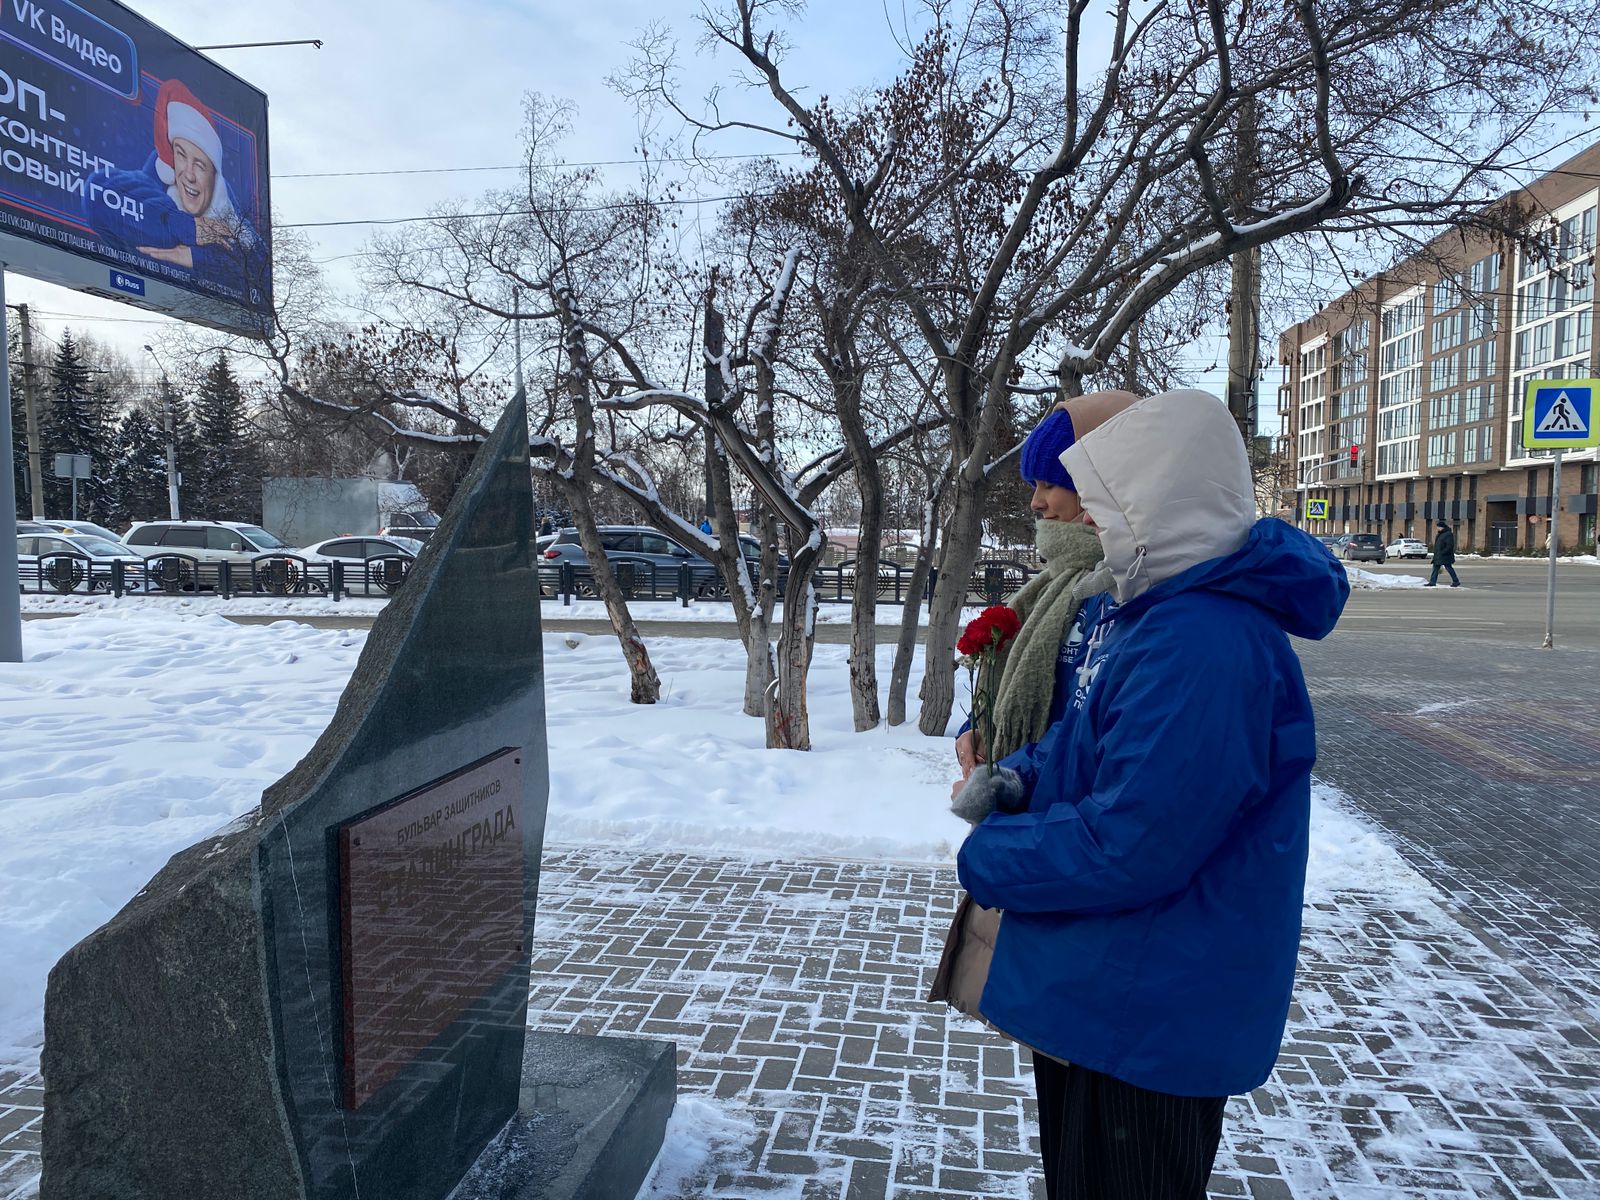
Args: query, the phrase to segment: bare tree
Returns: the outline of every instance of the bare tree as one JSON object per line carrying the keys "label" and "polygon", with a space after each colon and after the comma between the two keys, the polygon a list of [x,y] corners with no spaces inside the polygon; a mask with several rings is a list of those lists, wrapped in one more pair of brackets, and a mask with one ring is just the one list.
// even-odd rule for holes
{"label": "bare tree", "polygon": [[[777,108],[777,118],[724,110],[731,100],[719,90],[694,109],[679,96],[671,43],[657,33],[644,38],[625,85],[642,101],[666,106],[700,136],[732,129],[764,131],[813,157],[830,182],[831,198],[910,317],[939,375],[957,469],[929,633],[921,728],[943,733],[954,697],[953,640],[973,561],[1005,406],[1017,369],[1046,352],[1054,358],[1057,393],[1070,396],[1107,369],[1142,318],[1186,279],[1251,249],[1312,229],[1381,229],[1477,219],[1493,174],[1545,115],[1591,93],[1581,47],[1593,43],[1595,10],[1571,0],[1398,0],[1356,5],[1297,0],[1285,7],[1118,3],[1112,6],[1101,58],[1087,0],[1067,4],[1063,57],[1050,10],[1019,0],[979,0],[927,9],[932,28],[895,84],[886,127],[865,147],[841,137],[828,99],[808,103],[784,70],[784,41],[773,23],[787,8],[767,0],[727,0],[702,18],[707,42],[732,54]],[[1238,114],[1254,105],[1253,160],[1239,153]],[[931,239],[947,252],[927,259],[907,249]]]}

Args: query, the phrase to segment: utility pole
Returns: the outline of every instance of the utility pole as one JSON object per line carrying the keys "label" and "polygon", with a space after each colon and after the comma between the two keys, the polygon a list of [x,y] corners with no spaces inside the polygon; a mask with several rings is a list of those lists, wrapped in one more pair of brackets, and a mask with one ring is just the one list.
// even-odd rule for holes
{"label": "utility pole", "polygon": [[[1255,388],[1260,369],[1259,338],[1260,283],[1260,252],[1257,246],[1234,254],[1231,259],[1232,283],[1229,313],[1229,341],[1227,403],[1249,450],[1253,448],[1256,418]],[[1253,96],[1241,98],[1238,116],[1237,160],[1234,184],[1235,209],[1239,215],[1253,200],[1255,167],[1257,154],[1256,108]]]}
{"label": "utility pole", "polygon": [[180,520],[180,512],[178,487],[179,483],[176,464],[175,436],[171,385],[165,368],[151,345],[145,344],[143,348],[149,353],[161,371],[162,385],[162,397],[166,438],[166,457],[169,503],[169,516],[171,520]]}
{"label": "utility pole", "polygon": [[27,304],[18,304],[16,308],[20,318],[21,328],[20,336],[21,344],[26,435],[27,439],[31,513],[35,520],[43,520],[45,516],[42,458],[43,447],[38,411],[29,310]]}

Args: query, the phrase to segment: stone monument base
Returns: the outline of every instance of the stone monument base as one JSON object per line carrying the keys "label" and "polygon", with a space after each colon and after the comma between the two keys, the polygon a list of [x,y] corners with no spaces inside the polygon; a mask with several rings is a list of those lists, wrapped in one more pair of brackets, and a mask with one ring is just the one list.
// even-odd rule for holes
{"label": "stone monument base", "polygon": [[448,1200],[631,1200],[642,1185],[663,1142],[666,1125],[675,1103],[675,1044],[659,1040],[532,1031],[527,1032],[519,1110],[504,1130],[488,1145]]}

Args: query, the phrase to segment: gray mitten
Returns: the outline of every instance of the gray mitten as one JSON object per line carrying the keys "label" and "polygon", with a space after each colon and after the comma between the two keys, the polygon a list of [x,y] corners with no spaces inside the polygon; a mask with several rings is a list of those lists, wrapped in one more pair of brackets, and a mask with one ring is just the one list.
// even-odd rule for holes
{"label": "gray mitten", "polygon": [[979,765],[973,772],[962,789],[952,801],[951,812],[974,825],[982,822],[992,811],[1013,812],[1021,811],[1026,803],[1022,779],[1018,773],[1008,768],[998,767],[991,773],[986,766]]}

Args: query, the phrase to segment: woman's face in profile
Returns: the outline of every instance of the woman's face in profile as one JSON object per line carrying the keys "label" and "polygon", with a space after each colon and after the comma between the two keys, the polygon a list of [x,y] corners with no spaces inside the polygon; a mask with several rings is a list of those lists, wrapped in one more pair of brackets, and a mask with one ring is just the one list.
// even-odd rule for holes
{"label": "woman's face in profile", "polygon": [[1067,523],[1078,522],[1089,524],[1076,492],[1070,489],[1042,481],[1035,483],[1030,506],[1037,519],[1056,521]]}
{"label": "woman's face in profile", "polygon": [[186,138],[171,138],[176,189],[180,206],[188,215],[197,216],[204,215],[211,206],[216,180],[216,167],[202,150]]}

